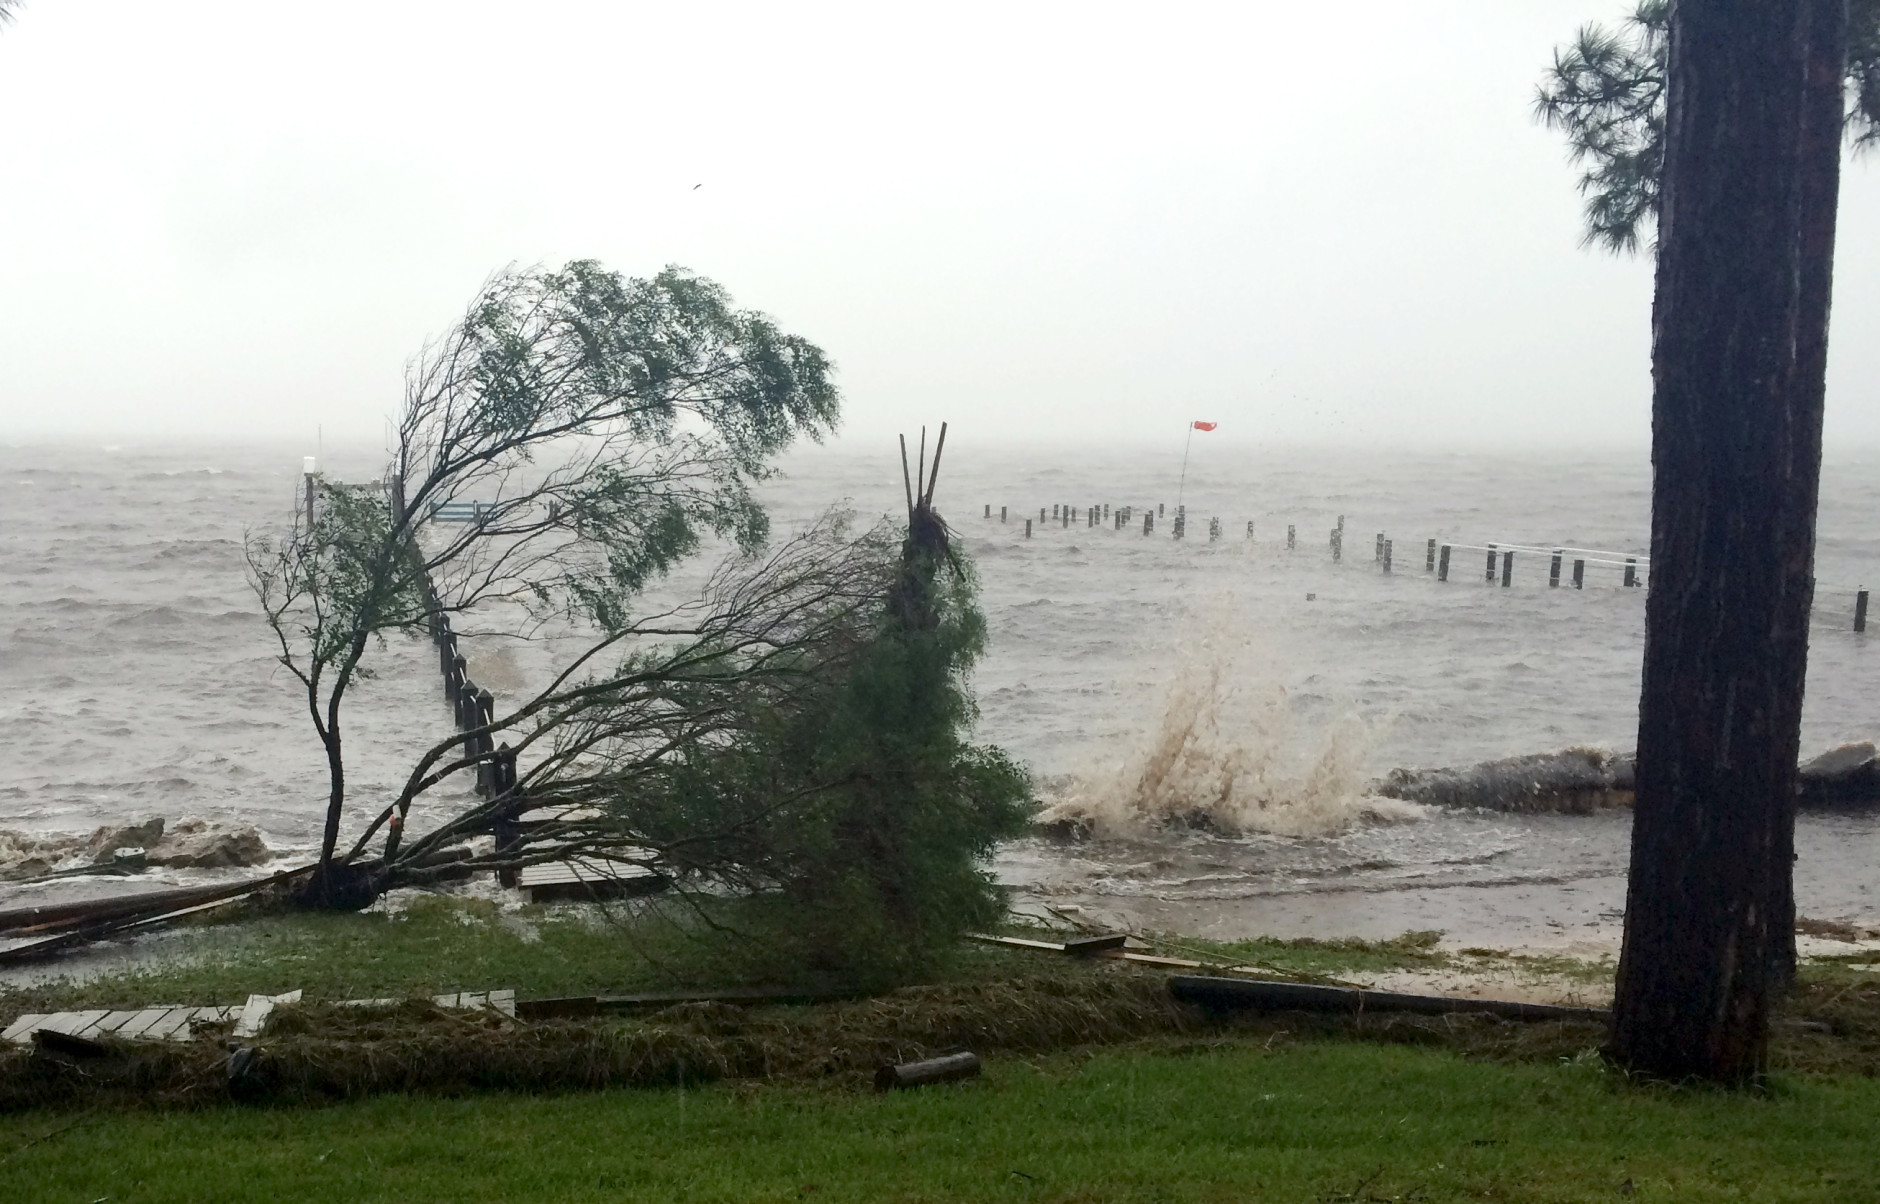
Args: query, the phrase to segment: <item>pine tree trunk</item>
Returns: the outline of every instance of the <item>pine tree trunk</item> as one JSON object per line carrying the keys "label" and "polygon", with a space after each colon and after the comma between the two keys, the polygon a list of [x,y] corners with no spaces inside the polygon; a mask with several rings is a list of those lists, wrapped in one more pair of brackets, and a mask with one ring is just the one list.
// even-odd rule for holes
{"label": "pine tree trunk", "polygon": [[1638,774],[1626,923],[1615,1005],[1611,1052],[1629,1068],[1658,1076],[1741,1082],[1763,1071],[1770,1006],[1793,972],[1793,822],[1812,581],[1829,292],[1839,165],[1846,22],[1845,0],[1673,0],[1667,122],[1654,321],[1652,554],[1638,745]]}

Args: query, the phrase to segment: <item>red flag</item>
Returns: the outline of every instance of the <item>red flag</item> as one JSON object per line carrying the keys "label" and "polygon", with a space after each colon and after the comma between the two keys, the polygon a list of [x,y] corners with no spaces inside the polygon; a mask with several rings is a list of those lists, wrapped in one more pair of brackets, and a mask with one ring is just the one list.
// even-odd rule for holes
{"label": "red flag", "polygon": [[1210,431],[1215,430],[1218,424],[1212,421],[1201,421],[1197,420],[1192,423],[1193,430]]}

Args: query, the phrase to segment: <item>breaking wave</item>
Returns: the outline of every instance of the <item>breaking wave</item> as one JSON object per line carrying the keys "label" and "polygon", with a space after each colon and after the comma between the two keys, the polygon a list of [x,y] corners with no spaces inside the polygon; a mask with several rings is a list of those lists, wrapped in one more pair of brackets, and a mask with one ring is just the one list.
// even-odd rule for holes
{"label": "breaking wave", "polygon": [[1128,836],[1168,827],[1200,828],[1228,835],[1325,836],[1363,823],[1414,821],[1425,812],[1417,804],[1373,795],[1362,767],[1373,729],[1355,714],[1340,715],[1318,731],[1302,731],[1286,690],[1269,669],[1263,672],[1246,641],[1231,649],[1206,638],[1181,653],[1166,685],[1158,725],[1142,734],[1118,764],[1072,776],[1060,798],[1039,817],[1045,827],[1097,836]]}

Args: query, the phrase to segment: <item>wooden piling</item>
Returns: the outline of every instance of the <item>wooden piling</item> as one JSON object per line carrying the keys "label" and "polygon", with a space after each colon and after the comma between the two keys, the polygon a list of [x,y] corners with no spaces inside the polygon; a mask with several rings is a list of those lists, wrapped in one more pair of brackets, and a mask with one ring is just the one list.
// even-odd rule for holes
{"label": "wooden piling", "polygon": [[1254,522],[1249,520],[1246,527],[1246,538],[1251,542],[1254,538]]}
{"label": "wooden piling", "polygon": [[1295,550],[1296,544],[1296,532],[1294,524],[1289,524],[1287,528],[1287,537],[1286,546],[1289,551]]}
{"label": "wooden piling", "polygon": [[1333,562],[1338,563],[1342,557],[1342,526],[1333,528],[1330,533],[1330,544]]}
{"label": "wooden piling", "polygon": [[1375,538],[1375,543],[1374,562],[1381,562],[1383,558],[1385,543],[1385,536],[1382,532],[1378,532]]}
{"label": "wooden piling", "polygon": [[1451,552],[1452,550],[1450,545],[1445,544],[1440,546],[1437,573],[1438,582],[1448,581]]}
{"label": "wooden piling", "polygon": [[1486,581],[1490,584],[1494,583],[1496,576],[1497,562],[1498,556],[1496,546],[1492,544],[1487,546],[1486,563]]}
{"label": "wooden piling", "polygon": [[446,679],[446,696],[454,705],[458,702],[467,679],[467,663],[461,655],[453,655],[451,673]]}
{"label": "wooden piling", "polygon": [[1433,537],[1427,540],[1425,572],[1433,572],[1436,566],[1437,542]]}
{"label": "wooden piling", "polygon": [[1549,588],[1557,588],[1560,582],[1563,554],[1561,550],[1556,550],[1551,559],[1549,577]]}
{"label": "wooden piling", "polygon": [[1032,536],[1033,525],[1031,519],[1027,518],[1025,524],[1025,538],[1030,539]]}
{"label": "wooden piling", "polygon": [[1388,575],[1392,573],[1393,547],[1393,540],[1385,539],[1383,543],[1381,559],[1383,572]]}
{"label": "wooden piling", "polygon": [[1054,521],[1059,518],[1060,505],[1054,504],[1051,508],[1051,517]]}
{"label": "wooden piling", "polygon": [[1583,589],[1585,559],[1576,558],[1573,562],[1572,584],[1574,589]]}
{"label": "wooden piling", "polygon": [[[492,758],[493,748],[493,737],[486,731],[480,731],[472,737],[472,752],[480,758],[475,770],[477,791],[483,798],[493,797],[496,792]],[[479,729],[493,722],[494,704],[493,695],[487,690],[480,690],[477,695],[475,720]]]}
{"label": "wooden piling", "polygon": [[1152,532],[1154,516],[1153,512],[1145,512],[1143,519],[1143,523],[1142,532],[1144,536],[1149,536]]}
{"label": "wooden piling", "polygon": [[990,518],[990,504],[985,504],[985,518],[988,519]]}
{"label": "wooden piling", "polygon": [[1853,630],[1858,634],[1865,631],[1869,600],[1869,591],[1864,586],[1857,591],[1854,618]]}
{"label": "wooden piling", "polygon": [[1637,586],[1636,563],[1635,558],[1627,558],[1625,562],[1623,585],[1628,588]]}
{"label": "wooden piling", "polygon": [[1502,555],[1501,574],[1501,584],[1502,588],[1508,588],[1511,583],[1512,564],[1514,555],[1514,551],[1504,551]]}
{"label": "wooden piling", "polygon": [[1003,505],[1000,507],[1000,520],[1002,524],[1006,523],[1008,520],[1008,507]]}

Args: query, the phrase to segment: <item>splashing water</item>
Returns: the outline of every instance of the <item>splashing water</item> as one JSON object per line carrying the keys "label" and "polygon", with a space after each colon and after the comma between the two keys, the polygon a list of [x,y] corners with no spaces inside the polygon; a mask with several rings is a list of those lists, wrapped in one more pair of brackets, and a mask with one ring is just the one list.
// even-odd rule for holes
{"label": "splashing water", "polygon": [[1423,816],[1421,806],[1370,794],[1361,767],[1373,732],[1357,715],[1342,715],[1316,736],[1301,736],[1286,690],[1270,673],[1254,671],[1248,641],[1231,650],[1205,638],[1177,658],[1177,667],[1167,685],[1160,723],[1114,767],[1072,777],[1064,796],[1040,816],[1044,824],[1068,824],[1101,836],[1129,836],[1171,826],[1202,828],[1227,835],[1260,833],[1283,836],[1325,836],[1365,823],[1409,821]]}

